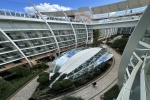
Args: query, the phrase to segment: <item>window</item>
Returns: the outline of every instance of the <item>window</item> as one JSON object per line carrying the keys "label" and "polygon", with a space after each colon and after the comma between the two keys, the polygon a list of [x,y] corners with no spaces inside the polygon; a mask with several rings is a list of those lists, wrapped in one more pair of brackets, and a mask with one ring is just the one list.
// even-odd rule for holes
{"label": "window", "polygon": [[28,57],[29,60],[35,59],[35,56],[30,56],[32,57]]}
{"label": "window", "polygon": [[21,60],[17,60],[17,61],[12,62],[15,64],[23,63],[22,62]]}
{"label": "window", "polygon": [[0,69],[5,68],[3,65],[0,65]]}

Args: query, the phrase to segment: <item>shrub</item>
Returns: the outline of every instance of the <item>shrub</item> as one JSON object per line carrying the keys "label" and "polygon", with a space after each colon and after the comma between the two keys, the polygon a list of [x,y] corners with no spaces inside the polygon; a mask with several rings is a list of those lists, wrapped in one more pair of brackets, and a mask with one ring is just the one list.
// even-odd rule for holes
{"label": "shrub", "polygon": [[70,96],[66,96],[61,99],[62,100],[85,100],[80,97],[74,97]]}
{"label": "shrub", "polygon": [[94,75],[100,75],[101,73],[101,69],[94,69]]}
{"label": "shrub", "polygon": [[62,88],[60,81],[56,81],[52,86],[51,90],[55,92],[60,91]]}
{"label": "shrub", "polygon": [[33,67],[40,69],[44,69],[48,68],[48,65],[44,62],[39,62]]}
{"label": "shrub", "polygon": [[9,75],[3,77],[4,80],[9,81],[14,80],[12,79],[18,78],[18,75],[15,73],[13,73]]}
{"label": "shrub", "polygon": [[122,38],[129,38],[130,34],[124,34]]}
{"label": "shrub", "polygon": [[8,95],[12,94],[11,93],[10,91],[14,91],[14,87],[10,82],[6,81],[1,78],[0,81],[0,100],[6,100],[7,96],[8,98]]}
{"label": "shrub", "polygon": [[12,84],[10,82],[6,81],[1,78],[0,79],[0,93],[9,91],[10,90],[14,88]]}
{"label": "shrub", "polygon": [[108,38],[112,39],[116,37],[117,36],[119,35],[116,34],[114,35],[112,35]]}
{"label": "shrub", "polygon": [[93,74],[88,74],[86,78],[87,79],[92,79],[93,78]]}
{"label": "shrub", "polygon": [[31,98],[27,99],[30,100],[35,100],[37,99]]}
{"label": "shrub", "polygon": [[43,72],[39,74],[39,78],[41,76],[48,76],[49,78],[49,73],[45,72]]}
{"label": "shrub", "polygon": [[[0,83],[0,88],[3,88],[1,86],[7,85],[6,86],[5,90],[6,89],[8,89],[4,91],[4,89],[1,93],[0,91],[0,100],[5,100],[12,94],[22,86],[34,77],[42,71],[40,70],[34,70],[34,72],[33,73],[29,73],[28,76],[22,77],[18,77],[10,81],[10,84],[9,82],[4,80],[6,83],[4,83],[4,85]],[[1,78],[0,81],[1,83],[1,79],[3,81]]]}
{"label": "shrub", "polygon": [[41,83],[39,84],[44,84],[48,82],[49,82],[49,74],[47,72],[43,72],[39,75],[39,79],[38,77],[37,82]]}
{"label": "shrub", "polygon": [[119,93],[119,89],[118,85],[116,85],[113,87],[104,94],[104,100],[113,100],[113,98],[117,98],[117,97]]}
{"label": "shrub", "polygon": [[127,42],[128,42],[128,38],[123,38],[115,40],[112,44],[112,47],[117,49],[118,50],[122,53],[125,47]]}
{"label": "shrub", "polygon": [[61,81],[61,85],[64,89],[67,88],[74,86],[73,85],[72,81],[68,79],[63,80]]}
{"label": "shrub", "polygon": [[26,76],[30,73],[30,69],[28,68],[24,68],[26,67],[18,66],[20,67],[15,67],[8,70],[8,71],[12,73],[16,73],[17,75],[21,77]]}
{"label": "shrub", "polygon": [[77,79],[78,84],[82,85],[86,83],[87,80],[83,78],[78,80]]}

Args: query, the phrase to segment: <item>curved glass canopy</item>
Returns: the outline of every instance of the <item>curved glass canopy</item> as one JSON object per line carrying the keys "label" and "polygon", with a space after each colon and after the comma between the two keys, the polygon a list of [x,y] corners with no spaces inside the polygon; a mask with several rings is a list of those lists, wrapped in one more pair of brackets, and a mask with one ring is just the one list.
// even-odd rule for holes
{"label": "curved glass canopy", "polygon": [[88,60],[82,64],[74,70],[67,75],[69,79],[74,80],[79,78],[83,76],[83,75],[87,75],[89,73],[99,65],[108,60],[111,58],[112,58],[113,54],[111,54],[106,50],[108,49],[104,48],[101,50],[96,54]]}
{"label": "curved glass canopy", "polygon": [[[74,49],[62,54],[61,57],[57,58],[53,63],[55,67],[53,72],[55,73],[56,72],[66,73],[68,78],[72,80],[78,79],[79,78],[83,76],[83,74],[89,73],[95,68],[104,62],[110,59],[111,57],[112,59],[113,54],[110,54],[107,49],[108,48],[92,48],[84,50],[86,48],[76,48],[78,49]],[[64,68],[65,66],[66,64],[66,68]],[[81,59],[82,57],[83,57],[83,59]],[[81,53],[86,53],[84,54]],[[76,57],[79,56],[78,58]],[[83,56],[85,56],[85,59],[84,57]],[[76,58],[74,59],[71,58]],[[73,61],[70,60],[75,60]],[[94,54],[91,54],[92,53]],[[89,56],[91,57],[88,57]],[[67,64],[68,63],[70,64]]]}
{"label": "curved glass canopy", "polygon": [[74,55],[79,52],[87,48],[85,47],[80,47],[82,48],[73,49],[69,51],[65,52],[60,55],[60,57],[56,58],[52,63],[53,69],[54,67],[53,73],[58,72],[56,71],[60,71],[59,70],[66,61]]}

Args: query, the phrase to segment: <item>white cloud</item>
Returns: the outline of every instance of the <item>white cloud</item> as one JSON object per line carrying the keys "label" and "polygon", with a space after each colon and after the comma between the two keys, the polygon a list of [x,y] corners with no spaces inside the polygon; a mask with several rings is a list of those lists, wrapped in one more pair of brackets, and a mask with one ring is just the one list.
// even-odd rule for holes
{"label": "white cloud", "polygon": [[[42,4],[36,5],[34,6],[36,7],[38,11],[45,12],[49,12],[56,11],[65,10],[63,11],[68,10],[69,10],[72,8],[63,6],[56,4],[52,4],[52,5],[49,3],[42,3],[44,4],[40,3]],[[24,8],[25,12],[30,13],[36,13],[36,12],[33,7],[29,6],[31,7],[26,7]]]}

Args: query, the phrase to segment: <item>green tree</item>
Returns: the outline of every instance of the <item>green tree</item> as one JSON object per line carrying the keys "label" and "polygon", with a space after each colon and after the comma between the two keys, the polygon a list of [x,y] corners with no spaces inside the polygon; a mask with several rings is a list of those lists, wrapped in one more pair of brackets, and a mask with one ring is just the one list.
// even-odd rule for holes
{"label": "green tree", "polygon": [[6,81],[1,78],[0,79],[0,93],[9,91],[9,90],[14,88],[12,84],[10,82]]}
{"label": "green tree", "polygon": [[60,82],[61,81],[56,81],[52,86],[51,90],[55,92],[62,90],[62,86]]}
{"label": "green tree", "polygon": [[98,46],[99,44],[98,37],[99,39],[99,32],[100,34],[99,30],[93,30],[93,46]]}
{"label": "green tree", "polygon": [[124,34],[122,38],[129,38],[130,34]]}
{"label": "green tree", "polygon": [[102,73],[101,70],[102,69],[95,68],[94,71],[94,75],[100,75]]}
{"label": "green tree", "polygon": [[49,77],[49,73],[45,72],[43,72],[38,75],[40,76],[45,76]]}
{"label": "green tree", "polygon": [[82,79],[77,80],[78,84],[82,85],[86,83],[88,81],[84,78],[80,78]]}
{"label": "green tree", "polygon": [[14,73],[21,77],[26,76],[30,73],[30,69],[28,68],[24,68],[26,67],[18,66],[20,67],[15,67],[8,70],[9,72]]}
{"label": "green tree", "polygon": [[[3,80],[2,78],[0,78],[0,100],[6,100],[7,97],[11,94],[11,92],[14,90],[14,86],[10,82]],[[5,99],[4,99],[5,98]]]}
{"label": "green tree", "polygon": [[41,83],[39,84],[44,84],[48,82],[49,82],[49,74],[47,72],[43,72],[39,75],[39,79],[38,77],[37,82]]}
{"label": "green tree", "polygon": [[73,86],[73,84],[71,80],[67,79],[61,81],[61,86],[64,88],[68,88]]}
{"label": "green tree", "polygon": [[117,97],[119,94],[119,87],[116,85],[113,87],[105,93],[104,94],[104,100],[113,100],[113,98],[117,98]]}
{"label": "green tree", "polygon": [[64,97],[60,100],[85,100],[80,97],[67,96]]}
{"label": "green tree", "polygon": [[117,40],[113,42],[112,46],[113,48],[117,48],[119,51],[123,52],[123,51],[125,47],[127,42],[128,42],[128,38],[120,38],[122,39],[117,39]]}
{"label": "green tree", "polygon": [[48,66],[45,62],[38,62],[35,66],[35,68],[41,69],[45,69],[49,67]]}
{"label": "green tree", "polygon": [[48,82],[49,81],[49,77],[45,76],[42,76],[38,78],[37,81],[38,82],[41,84],[44,84]]}

